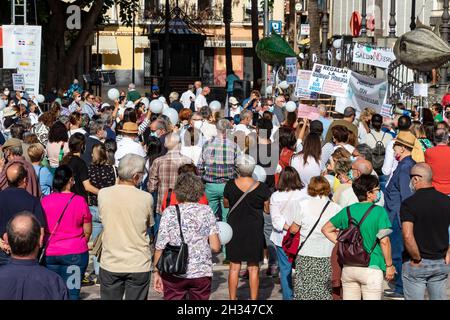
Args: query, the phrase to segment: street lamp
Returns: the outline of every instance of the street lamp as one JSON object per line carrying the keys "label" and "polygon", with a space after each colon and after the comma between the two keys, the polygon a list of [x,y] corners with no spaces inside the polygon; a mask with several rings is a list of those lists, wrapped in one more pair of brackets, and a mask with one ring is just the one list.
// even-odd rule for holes
{"label": "street lamp", "polygon": [[[442,21],[442,38],[448,45],[449,31],[450,28],[449,23],[450,18],[449,9],[449,0],[444,0],[443,10]],[[447,83],[447,72],[448,72],[446,67],[441,68],[441,79],[440,81],[443,86]]]}
{"label": "street lamp", "polygon": [[366,37],[367,35],[367,21],[366,17],[367,17],[366,11],[367,5],[366,0],[362,0],[362,4],[361,17],[362,18],[361,23],[361,37]]}
{"label": "street lamp", "polygon": [[322,24],[322,57],[323,63],[327,64],[326,63],[328,56],[327,39],[328,41],[328,24],[329,22],[327,10],[327,0],[323,0],[323,8],[322,12],[323,12],[321,24]]}
{"label": "street lamp", "polygon": [[389,27],[389,37],[394,38],[396,35],[396,18],[395,20],[396,12],[396,5],[395,0],[391,0],[390,14]]}
{"label": "street lamp", "polygon": [[132,83],[135,83],[135,11],[133,11],[132,31]]}

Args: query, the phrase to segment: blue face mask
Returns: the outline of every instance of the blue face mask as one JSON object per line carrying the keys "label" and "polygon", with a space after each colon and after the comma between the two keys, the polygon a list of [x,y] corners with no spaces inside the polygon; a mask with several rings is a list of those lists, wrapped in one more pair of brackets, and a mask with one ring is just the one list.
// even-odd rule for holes
{"label": "blue face mask", "polygon": [[351,169],[348,173],[348,177],[352,182],[354,179],[353,174]]}
{"label": "blue face mask", "polygon": [[352,163],[356,161],[356,157],[352,156],[351,155],[350,159]]}
{"label": "blue face mask", "polygon": [[152,131],[150,134],[151,137],[155,137],[158,138],[158,136],[156,132],[157,131]]}
{"label": "blue face mask", "polygon": [[374,202],[374,203],[378,203],[381,199],[382,194],[381,191],[378,191],[377,193],[377,197]]}
{"label": "blue face mask", "polygon": [[273,105],[269,107],[268,111],[272,113],[273,113],[274,110],[274,106]]}

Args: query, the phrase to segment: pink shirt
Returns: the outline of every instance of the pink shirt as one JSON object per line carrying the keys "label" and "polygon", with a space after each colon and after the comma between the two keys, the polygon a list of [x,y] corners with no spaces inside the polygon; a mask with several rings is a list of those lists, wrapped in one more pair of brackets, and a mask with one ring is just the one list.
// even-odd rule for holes
{"label": "pink shirt", "polygon": [[[49,256],[55,256],[84,253],[88,251],[87,239],[84,237],[83,224],[92,222],[92,217],[87,204],[84,198],[80,196],[75,196],[67,208],[60,223],[48,245],[46,253]],[[59,193],[55,192],[47,196],[42,199],[42,206],[44,210],[47,221],[46,235],[49,236],[53,230],[64,208],[74,193]]]}

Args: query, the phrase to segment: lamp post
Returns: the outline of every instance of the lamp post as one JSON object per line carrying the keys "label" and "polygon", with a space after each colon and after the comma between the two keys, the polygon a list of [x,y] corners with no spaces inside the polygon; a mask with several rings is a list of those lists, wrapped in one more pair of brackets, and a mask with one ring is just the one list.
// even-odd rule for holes
{"label": "lamp post", "polygon": [[396,12],[396,5],[395,0],[391,0],[390,14],[389,27],[389,37],[393,38],[396,37],[396,18],[395,20]]}
{"label": "lamp post", "polygon": [[[449,28],[450,30],[449,22],[450,18],[449,9],[449,0],[444,0],[443,10],[442,21],[442,28],[441,35],[443,40],[447,43],[448,43],[449,37]],[[441,79],[440,81],[443,86],[447,83],[447,69],[448,68],[444,67],[441,70]]]}
{"label": "lamp post", "polygon": [[[268,8],[268,0],[264,0],[264,20],[263,33],[263,37],[267,37],[269,33],[268,31],[269,27],[269,23],[268,21],[269,17]],[[267,92],[266,88],[268,87],[268,80],[267,82],[268,74],[268,66],[266,63],[262,63],[263,69],[262,76],[263,74],[263,80],[262,84],[264,89],[264,96],[267,97]]]}
{"label": "lamp post", "polygon": [[411,13],[411,18],[410,29],[413,30],[416,28],[415,14],[416,12],[416,0],[412,0]]}
{"label": "lamp post", "polygon": [[135,11],[133,11],[132,31],[132,83],[135,83]]}
{"label": "lamp post", "polygon": [[367,5],[366,0],[362,0],[361,18],[361,37],[366,37],[367,35],[367,18],[366,20],[367,15],[366,11]]}
{"label": "lamp post", "polygon": [[322,60],[325,64],[328,58],[328,49],[327,45],[328,37],[328,26],[329,22],[327,9],[327,0],[323,0],[323,8],[322,12],[323,12],[321,24],[322,24]]}

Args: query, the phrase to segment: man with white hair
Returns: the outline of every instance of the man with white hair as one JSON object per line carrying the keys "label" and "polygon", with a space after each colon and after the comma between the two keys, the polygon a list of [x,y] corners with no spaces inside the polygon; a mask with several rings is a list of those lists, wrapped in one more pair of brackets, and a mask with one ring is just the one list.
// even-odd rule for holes
{"label": "man with white hair", "polygon": [[148,186],[148,190],[150,193],[158,191],[156,211],[156,216],[155,235],[159,226],[160,215],[162,214],[161,207],[163,197],[168,190],[174,188],[178,175],[178,168],[182,165],[192,163],[191,159],[181,154],[180,150],[181,148],[181,140],[178,133],[171,133],[166,136],[164,144],[168,151],[166,154],[154,160],[150,169]]}
{"label": "man with white hair", "polygon": [[170,109],[171,108],[172,108],[176,110],[178,114],[183,108],[183,105],[182,105],[179,100],[178,102],[179,96],[180,95],[176,92],[171,92],[169,96]]}
{"label": "man with white hair", "polygon": [[280,95],[275,100],[274,108],[272,113],[277,117],[279,125],[280,124],[282,124],[285,120],[286,116],[285,115],[285,110],[286,100],[284,96]]}
{"label": "man with white hair", "polygon": [[189,85],[187,90],[181,95],[180,101],[183,105],[184,108],[190,108],[193,101],[195,101],[196,96],[193,91],[194,90],[194,86],[193,85]]}
{"label": "man with white hair", "polygon": [[202,107],[207,106],[208,106],[208,101],[207,103],[206,97],[210,92],[210,88],[208,87],[204,87],[200,94],[199,93],[195,100],[195,111],[199,111]]}
{"label": "man with white hair", "polygon": [[240,114],[240,120],[239,124],[235,127],[235,132],[240,131],[244,132],[246,136],[255,131],[251,128],[251,126],[253,122],[253,113],[251,110],[245,109]]}
{"label": "man with white hair", "polygon": [[202,82],[200,81],[195,81],[194,86],[194,92],[196,97],[198,97],[201,93],[203,91],[202,86]]}
{"label": "man with white hair", "polygon": [[133,103],[137,100],[141,98],[141,94],[136,90],[135,85],[134,83],[130,83],[128,87],[128,92],[126,98],[127,101],[132,101]]}
{"label": "man with white hair", "polygon": [[134,154],[127,154],[120,160],[118,169],[119,183],[113,186],[101,189],[98,194],[98,205],[100,218],[103,225],[102,248],[99,277],[101,283],[100,294],[102,300],[122,300],[125,293],[125,300],[146,300],[148,295],[150,279],[151,256],[149,242],[146,236],[147,229],[154,225],[153,212],[153,199],[151,195],[137,188],[141,183],[145,173],[145,158]]}
{"label": "man with white hair", "polygon": [[318,120],[323,124],[323,130],[321,138],[322,138],[322,141],[324,141],[327,133],[332,121],[329,117],[328,114],[326,107],[322,104],[317,107],[320,116]]}

